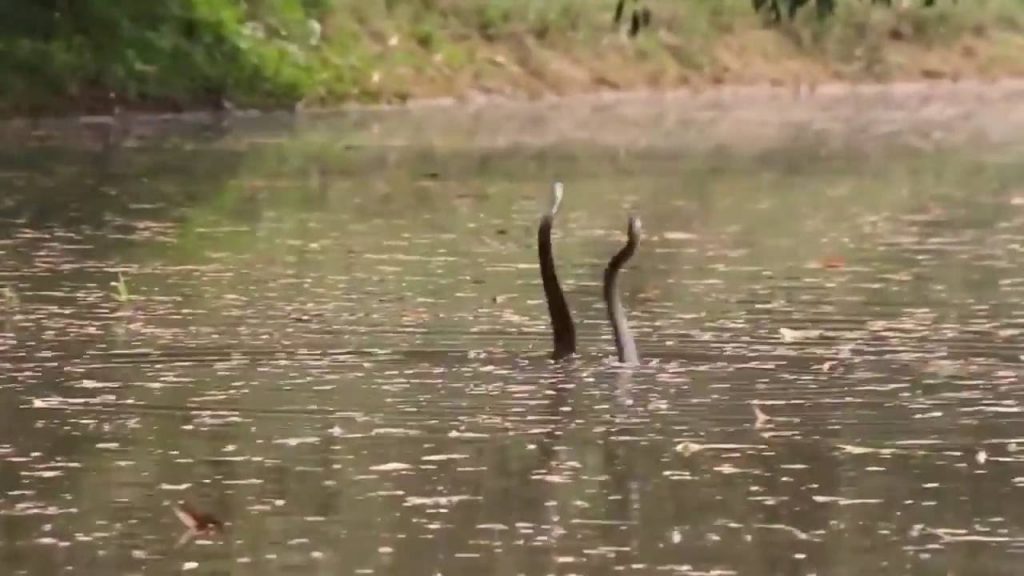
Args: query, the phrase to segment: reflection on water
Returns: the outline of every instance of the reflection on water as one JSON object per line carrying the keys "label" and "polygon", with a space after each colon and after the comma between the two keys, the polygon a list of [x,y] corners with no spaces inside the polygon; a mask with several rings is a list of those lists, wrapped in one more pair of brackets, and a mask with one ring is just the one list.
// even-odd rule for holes
{"label": "reflection on water", "polygon": [[[184,570],[220,574],[1011,574],[1024,547],[1024,514],[1014,505],[1024,488],[1020,360],[1024,252],[1024,158],[1009,146],[829,148],[805,141],[754,154],[573,144],[495,148],[338,145],[301,129],[275,137],[180,135],[119,148],[51,145],[1,151],[0,284],[5,286],[0,347],[0,459],[0,565],[5,573],[134,573]],[[580,358],[558,367],[547,362],[550,340],[535,257],[535,227],[552,179],[564,179],[568,193],[556,226],[555,252],[580,336]],[[629,373],[616,368],[598,282],[630,210],[643,217],[646,237],[621,282],[644,364]],[[170,505],[183,499],[226,520],[226,531],[187,538]]]}

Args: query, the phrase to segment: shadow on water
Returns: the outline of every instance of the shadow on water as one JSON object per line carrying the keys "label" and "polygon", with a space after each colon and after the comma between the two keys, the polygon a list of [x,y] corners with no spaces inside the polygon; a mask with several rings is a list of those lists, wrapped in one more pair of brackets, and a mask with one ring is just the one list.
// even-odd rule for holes
{"label": "shadow on water", "polygon": [[[793,136],[756,151],[673,142],[615,147],[604,141],[509,141],[480,149],[458,141],[470,132],[457,122],[445,143],[399,143],[385,134],[390,113],[406,121],[415,111],[376,112],[254,130],[180,132],[127,138],[116,146],[39,137],[42,143],[0,148],[1,373],[0,562],[6,573],[184,571],[248,574],[349,573],[1008,574],[1024,546],[1024,516],[1011,505],[1023,488],[1020,366],[1024,164],[1013,140],[971,145],[875,140],[868,146]],[[550,341],[535,257],[535,228],[551,180],[565,180],[567,196],[555,230],[555,255],[580,334],[580,357],[560,366],[547,362]],[[623,277],[623,297],[645,363],[632,371],[616,368],[598,281],[630,210],[642,215],[646,237]],[[227,521],[224,534],[200,534],[176,548],[181,526],[169,505],[185,499]]]}

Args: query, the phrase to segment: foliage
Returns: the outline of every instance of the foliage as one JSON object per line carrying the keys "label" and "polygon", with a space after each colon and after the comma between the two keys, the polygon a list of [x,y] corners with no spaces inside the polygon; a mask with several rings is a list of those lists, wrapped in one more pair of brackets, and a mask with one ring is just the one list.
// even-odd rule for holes
{"label": "foliage", "polygon": [[4,3],[0,11],[0,63],[11,83],[8,98],[17,102],[39,97],[167,103],[217,99],[228,95],[243,102],[277,104],[296,100],[310,88],[313,78],[307,52],[296,45],[304,28],[308,2],[297,0],[266,0],[257,6],[229,0],[163,0],[159,2],[140,2],[133,0],[48,0],[31,3]]}

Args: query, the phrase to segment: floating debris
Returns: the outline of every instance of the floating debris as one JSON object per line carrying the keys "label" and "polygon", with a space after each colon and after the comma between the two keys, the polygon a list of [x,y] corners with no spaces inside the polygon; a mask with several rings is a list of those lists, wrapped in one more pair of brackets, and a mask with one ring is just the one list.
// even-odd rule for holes
{"label": "floating debris", "polygon": [[821,337],[823,333],[823,330],[813,329],[809,329],[799,330],[781,327],[778,330],[783,342],[790,343],[816,339]]}
{"label": "floating debris", "polygon": [[211,531],[221,531],[225,528],[223,522],[212,514],[198,510],[186,502],[182,502],[178,504],[172,504],[172,509],[177,517],[185,526],[189,530],[193,532],[200,533]]}
{"label": "floating debris", "polygon": [[396,462],[393,462],[384,464],[372,466],[369,469],[372,471],[399,471],[408,470],[413,468],[413,466],[404,463]]}

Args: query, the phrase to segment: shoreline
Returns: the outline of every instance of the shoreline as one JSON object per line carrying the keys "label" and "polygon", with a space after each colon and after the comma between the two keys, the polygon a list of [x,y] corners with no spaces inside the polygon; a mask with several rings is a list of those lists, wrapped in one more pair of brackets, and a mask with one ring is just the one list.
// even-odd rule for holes
{"label": "shoreline", "polygon": [[725,146],[741,151],[763,151],[783,139],[822,139],[826,145],[872,142],[879,138],[919,146],[976,140],[1014,142],[1024,130],[1024,77],[992,80],[930,81],[870,83],[829,82],[811,85],[726,85],[705,89],[607,91],[524,99],[505,96],[419,99],[400,104],[358,104],[280,111],[140,113],[0,120],[0,146],[8,149],[28,145],[56,145],[89,149],[137,146],[167,138],[215,138],[229,146],[277,138],[282,131],[297,133],[330,147],[412,147],[492,149],[514,146],[547,146],[570,142],[616,147],[703,149]]}
{"label": "shoreline", "polygon": [[881,81],[851,81],[835,80],[786,84],[768,82],[715,84],[702,87],[687,86],[665,89],[594,90],[561,94],[555,93],[532,96],[521,96],[475,92],[464,95],[415,98],[400,102],[351,102],[320,106],[262,109],[258,108],[219,110],[199,108],[180,111],[161,111],[126,109],[107,114],[56,114],[0,118],[0,130],[27,124],[110,124],[120,118],[145,122],[149,121],[239,119],[278,116],[307,116],[463,107],[504,106],[535,106],[570,101],[605,101],[642,99],[695,100],[754,97],[802,99],[820,97],[907,95],[927,93],[938,96],[954,93],[984,93],[986,88],[994,88],[1005,92],[1024,91],[1024,75],[993,78],[970,78]]}

